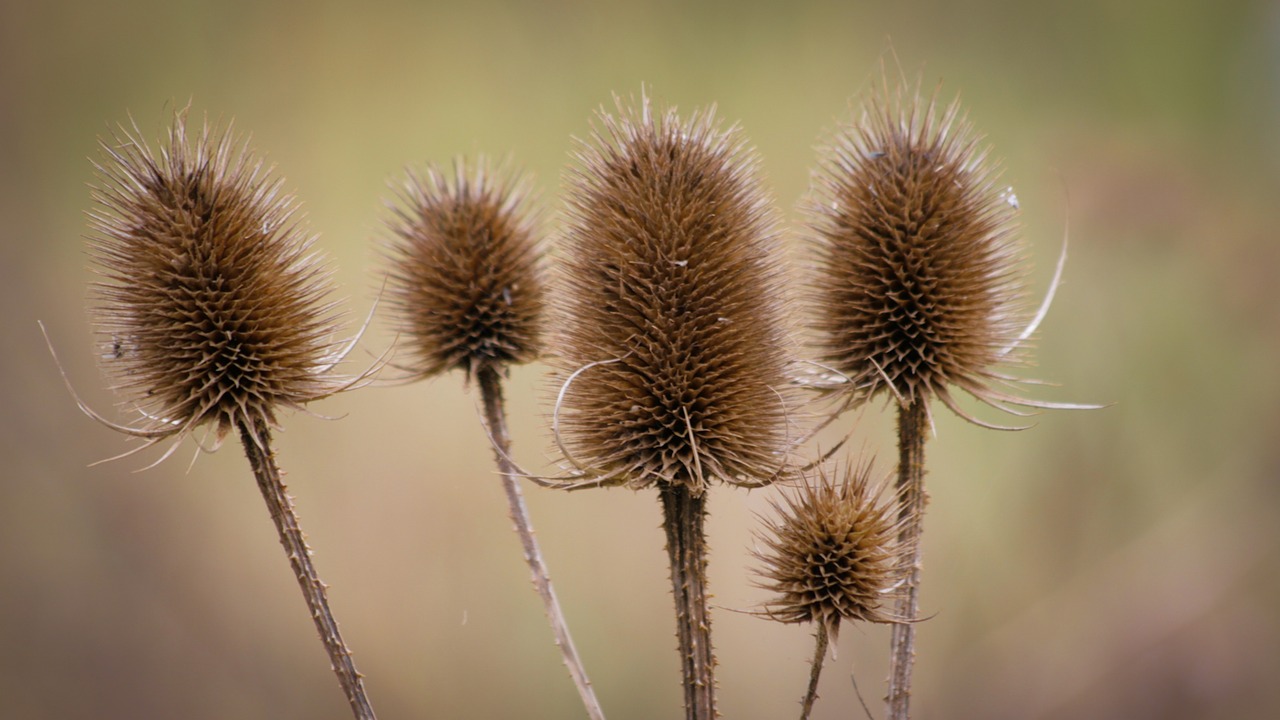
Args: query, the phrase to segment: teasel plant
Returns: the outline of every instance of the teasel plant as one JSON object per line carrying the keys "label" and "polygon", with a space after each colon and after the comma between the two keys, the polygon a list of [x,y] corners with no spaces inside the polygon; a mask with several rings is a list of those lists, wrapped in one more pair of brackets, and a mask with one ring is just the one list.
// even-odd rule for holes
{"label": "teasel plant", "polygon": [[272,432],[280,428],[280,410],[303,410],[307,404],[366,383],[381,364],[380,358],[362,373],[346,377],[335,370],[358,342],[337,340],[341,312],[331,297],[330,272],[301,224],[295,197],[282,191],[282,181],[229,126],[221,130],[206,122],[194,138],[188,134],[188,109],[180,109],[158,148],[148,146],[136,124],[121,126],[102,142],[90,220],[90,250],[99,279],[91,286],[91,310],[100,339],[101,365],[126,412],[138,415],[136,424],[117,423],[92,410],[66,382],[81,409],[100,423],[143,442],[115,460],[168,441],[169,447],[149,468],[165,460],[201,428],[211,429],[199,448],[214,451],[229,432],[237,433],[340,685],[357,720],[375,719],[363,680],[340,633],[273,450]]}
{"label": "teasel plant", "polygon": [[936,91],[928,97],[904,82],[895,86],[885,79],[867,97],[858,118],[839,127],[823,148],[807,212],[815,267],[807,289],[816,353],[833,380],[822,389],[840,398],[842,410],[879,395],[891,396],[898,406],[900,541],[912,554],[910,574],[894,612],[887,713],[891,720],[908,718],[920,578],[920,532],[927,496],[924,486],[924,445],[933,422],[928,403],[935,399],[967,421],[990,429],[1021,429],[986,422],[959,406],[956,390],[1000,411],[1023,417],[1040,408],[1086,409],[1098,406],[1040,401],[1019,394],[1019,380],[1008,369],[1027,365],[1026,343],[1045,315],[1059,283],[1066,256],[1065,238],[1050,289],[1036,313],[1028,313],[1026,251],[1016,223],[1017,199],[1010,188],[999,185],[1000,168],[962,112],[958,100],[942,108]]}
{"label": "teasel plant", "polygon": [[528,182],[509,169],[495,168],[483,158],[472,164],[459,157],[450,173],[432,165],[423,173],[409,171],[392,203],[387,250],[389,307],[398,336],[408,353],[395,361],[411,380],[430,378],[455,369],[480,386],[483,424],[490,438],[514,526],[562,657],[590,719],[603,720],[604,714],[573,641],[536,537],[519,483],[522,473],[513,462],[502,384],[510,366],[537,360],[543,344],[546,285],[542,249]]}
{"label": "teasel plant", "polygon": [[816,625],[815,646],[808,687],[801,703],[801,720],[809,718],[816,700],[819,681],[829,646],[835,645],[842,622],[893,623],[899,618],[884,606],[902,590],[911,562],[910,548],[900,542],[901,529],[914,518],[899,516],[896,498],[883,499],[882,485],[872,480],[872,463],[838,466],[830,473],[822,463],[813,472],[803,474],[797,487],[784,491],[780,499],[772,499],[773,518],[763,518],[763,528],[757,532],[756,567],[757,585],[775,594],[759,614],[781,623]]}
{"label": "teasel plant", "polygon": [[643,91],[639,102],[615,98],[616,114],[600,109],[591,137],[579,143],[566,182],[566,210],[556,307],[560,324],[552,358],[559,374],[551,426],[568,474],[545,484],[569,489],[616,486],[656,489],[661,502],[672,585],[687,719],[709,720],[716,716],[714,658],[707,591],[707,542],[704,529],[709,488],[716,483],[750,487],[765,486],[786,473],[789,444],[788,335],[784,322],[783,276],[775,211],[758,175],[757,160],[737,128],[723,129],[711,108],[682,119],[673,108],[655,110]]}

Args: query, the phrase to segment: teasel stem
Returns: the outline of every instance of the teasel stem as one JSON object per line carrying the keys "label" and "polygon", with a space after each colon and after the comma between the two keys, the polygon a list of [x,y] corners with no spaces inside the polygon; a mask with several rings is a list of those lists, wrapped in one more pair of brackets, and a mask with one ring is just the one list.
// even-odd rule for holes
{"label": "teasel stem", "polygon": [[707,510],[705,492],[695,495],[687,484],[662,483],[660,487],[675,607],[679,650],[681,656],[686,715],[687,720],[712,720],[716,717],[714,671],[715,659],[711,639],[706,584],[706,541],[704,528]]}
{"label": "teasel stem", "polygon": [[500,472],[514,528],[519,536],[535,588],[541,599],[558,648],[588,715],[593,720],[604,720],[605,716],[575,646],[532,527],[518,479],[520,472],[511,459],[510,450],[511,445],[499,371],[491,364],[483,364],[475,374],[481,391],[485,419],[494,445],[494,456]]}
{"label": "teasel stem", "polygon": [[310,552],[271,448],[270,427],[266,421],[259,419],[237,421],[237,427],[248,459],[292,567],[339,682],[357,720],[377,720],[366,694],[361,675],[355,667],[350,651],[343,640],[327,599],[326,585],[321,581],[314,566]]}
{"label": "teasel stem", "polygon": [[909,716],[909,703],[915,651],[915,622],[918,612],[918,596],[921,567],[921,545],[922,519],[927,496],[924,486],[924,447],[928,423],[927,402],[922,394],[898,408],[899,463],[896,483],[900,499],[899,518],[901,525],[899,541],[911,553],[910,570],[896,605],[896,615],[901,620],[892,627],[889,684],[886,707],[888,720],[907,720]]}
{"label": "teasel stem", "polygon": [[825,623],[818,623],[815,638],[815,651],[811,666],[811,671],[809,683],[806,694],[802,701],[802,712],[799,720],[808,720],[815,702],[818,696],[817,690],[820,678],[829,644],[829,634]]}

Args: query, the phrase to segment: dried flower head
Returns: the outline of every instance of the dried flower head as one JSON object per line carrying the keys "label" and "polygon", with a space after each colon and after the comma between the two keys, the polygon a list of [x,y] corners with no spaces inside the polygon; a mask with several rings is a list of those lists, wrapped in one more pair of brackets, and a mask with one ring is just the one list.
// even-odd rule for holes
{"label": "dried flower head", "polygon": [[779,594],[765,606],[767,616],[784,623],[820,622],[834,640],[841,621],[895,622],[895,617],[882,607],[883,601],[891,599],[909,572],[911,554],[898,538],[902,523],[895,503],[879,502],[880,489],[870,482],[870,464],[858,468],[846,467],[837,471],[838,479],[833,479],[820,469],[815,482],[807,478],[797,490],[783,495],[783,502],[772,502],[778,518],[765,521],[765,529],[759,536],[766,549],[754,553],[763,565],[757,571],[763,580],[761,587]]}
{"label": "dried flower head", "polygon": [[562,306],[566,324],[556,358],[563,380],[555,418],[557,437],[571,462],[599,484],[624,484],[639,488],[658,482],[685,485],[698,495],[712,479],[738,484],[767,483],[777,472],[786,442],[786,400],[777,390],[785,386],[781,286],[775,214],[757,175],[755,158],[736,129],[721,130],[712,110],[682,121],[672,108],[656,115],[645,97],[637,109],[618,101],[619,116],[600,111],[600,128],[579,148],[569,182]]}
{"label": "dried flower head", "polygon": [[496,172],[482,160],[472,167],[458,159],[451,177],[432,165],[424,176],[410,172],[401,190],[400,202],[389,225],[395,237],[390,249],[392,267],[388,283],[396,325],[413,350],[409,369],[416,377],[426,377],[452,369],[461,369],[472,375],[488,365],[496,369],[533,360],[539,353],[545,292],[535,228],[529,213],[526,184],[505,172]]}
{"label": "dried flower head", "polygon": [[935,395],[960,415],[947,387],[953,385],[1003,410],[1003,403],[1027,404],[992,385],[1012,380],[998,370],[1001,363],[1018,360],[1016,350],[1024,324],[1024,253],[1015,231],[1016,199],[997,185],[999,171],[955,102],[939,113],[934,96],[924,102],[915,91],[885,89],[870,96],[859,121],[839,128],[823,155],[810,210],[818,267],[810,289],[821,360],[848,377],[865,398],[887,389],[905,405]]}
{"label": "dried flower head", "polygon": [[112,426],[148,440],[144,448],[170,436],[180,439],[205,422],[216,426],[219,441],[231,427],[275,426],[277,407],[296,408],[347,387],[352,382],[329,373],[346,352],[334,342],[337,314],[329,296],[329,274],[297,224],[295,199],[280,192],[282,181],[228,130],[218,132],[206,122],[198,139],[188,139],[185,110],[176,113],[166,138],[157,151],[145,144],[135,124],[132,131],[123,127],[101,146],[104,155],[93,196],[99,208],[91,213],[91,251],[102,279],[93,285],[94,313],[102,345],[102,366],[125,399],[122,404],[143,416],[138,427]]}

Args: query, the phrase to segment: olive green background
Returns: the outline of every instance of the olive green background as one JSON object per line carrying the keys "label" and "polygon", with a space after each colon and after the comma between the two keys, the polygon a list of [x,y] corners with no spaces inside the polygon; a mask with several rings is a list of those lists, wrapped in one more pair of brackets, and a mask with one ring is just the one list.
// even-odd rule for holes
{"label": "olive green background", "polygon": [[[915,709],[916,718],[1236,718],[1280,716],[1280,442],[1277,181],[1280,176],[1280,9],[1268,2],[608,3],[34,2],[0,4],[0,424],[0,716],[15,718],[345,718],[347,711],[243,459],[234,443],[190,465],[194,443],[157,468],[134,473],[155,455],[87,467],[128,447],[123,438],[78,413],[36,326],[43,319],[74,385],[90,405],[112,415],[84,303],[91,275],[83,238],[96,138],[130,117],[154,140],[177,105],[244,130],[300,197],[357,328],[375,297],[383,195],[405,166],[481,153],[510,157],[533,173],[554,232],[563,169],[596,108],[648,85],[654,97],[688,110],[711,103],[746,131],[791,231],[819,141],[875,78],[882,59],[950,99],[958,92],[1019,196],[1036,294],[1044,291],[1067,223],[1072,249],[1065,282],[1038,338],[1033,376],[1060,384],[1031,390],[1042,399],[1115,403],[1103,411],[1043,413],[1026,433],[987,432],[937,410],[937,437],[928,447],[930,492]],[[582,718],[531,588],[476,415],[476,400],[453,375],[427,383],[371,387],[313,405],[317,415],[289,415],[278,449],[341,624],[382,718]],[[650,491],[559,493],[526,487],[532,514],[585,661],[610,719],[678,717],[681,693],[657,504]],[[742,614],[767,598],[746,573],[756,516],[775,491],[716,490],[711,497],[711,567],[722,714],[731,719],[794,717],[808,671],[810,631]],[[846,626],[824,679],[816,718],[861,717],[849,672],[879,717],[888,630]],[[552,472],[543,367],[516,370],[508,384],[519,460],[534,470]],[[859,418],[849,453],[879,453],[882,473],[892,469],[891,414],[877,403]],[[385,323],[373,323],[357,366],[391,343]]]}

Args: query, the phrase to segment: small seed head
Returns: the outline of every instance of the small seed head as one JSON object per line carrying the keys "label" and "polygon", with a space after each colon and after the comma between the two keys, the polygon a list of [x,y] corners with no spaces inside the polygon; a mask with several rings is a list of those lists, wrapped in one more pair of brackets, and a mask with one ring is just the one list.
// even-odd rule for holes
{"label": "small seed head", "polygon": [[953,385],[990,404],[1012,399],[991,385],[1007,379],[996,366],[1015,360],[1024,293],[1023,251],[1015,231],[1016,202],[997,185],[999,172],[955,103],[939,113],[933,97],[924,102],[916,92],[885,90],[871,95],[859,120],[839,128],[823,153],[809,212],[817,267],[808,292],[814,308],[817,349],[823,361],[846,375],[866,398],[889,388],[904,404],[935,395],[954,408],[947,387]]}
{"label": "small seed head", "polygon": [[483,160],[472,166],[459,158],[450,175],[433,166],[424,174],[408,173],[389,226],[395,238],[389,248],[390,262],[389,291],[395,324],[411,349],[408,371],[421,378],[453,369],[462,369],[470,375],[487,366],[498,368],[535,359],[540,349],[545,292],[535,227],[530,215],[526,183],[504,172],[496,172]]}
{"label": "small seed head", "polygon": [[329,275],[296,222],[297,205],[261,161],[228,130],[220,132],[206,124],[198,138],[188,139],[185,110],[178,112],[158,151],[146,145],[135,125],[131,131],[122,127],[101,145],[103,155],[93,196],[99,208],[90,213],[91,251],[101,278],[91,288],[104,372],[114,380],[113,388],[125,396],[122,404],[142,415],[141,425],[128,431],[151,440],[184,435],[204,422],[216,425],[220,437],[240,422],[274,424],[279,407],[296,408],[342,389],[348,383],[328,373],[340,355],[334,340],[336,314],[331,301]]}
{"label": "small seed head", "polygon": [[736,130],[721,130],[711,111],[683,120],[671,110],[655,114],[645,97],[638,108],[618,103],[618,116],[600,111],[601,128],[577,150],[577,167],[570,173],[561,306],[565,327],[556,351],[563,397],[558,406],[559,425],[578,466],[618,484],[642,487],[656,482],[686,484],[697,495],[713,479],[740,484],[767,482],[778,472],[786,439],[784,352],[783,304],[775,212],[757,176],[755,159]]}
{"label": "small seed head", "polygon": [[767,616],[783,623],[821,622],[834,639],[841,621],[893,622],[894,618],[882,605],[891,599],[909,571],[910,554],[897,539],[901,525],[895,504],[878,501],[880,490],[870,482],[870,465],[859,468],[842,468],[834,479],[821,470],[814,479],[805,478],[799,488],[783,495],[783,500],[772,502],[777,518],[765,521],[765,530],[758,536],[765,548],[755,554],[761,565],[757,571],[763,581],[761,587],[779,594],[764,607]]}

